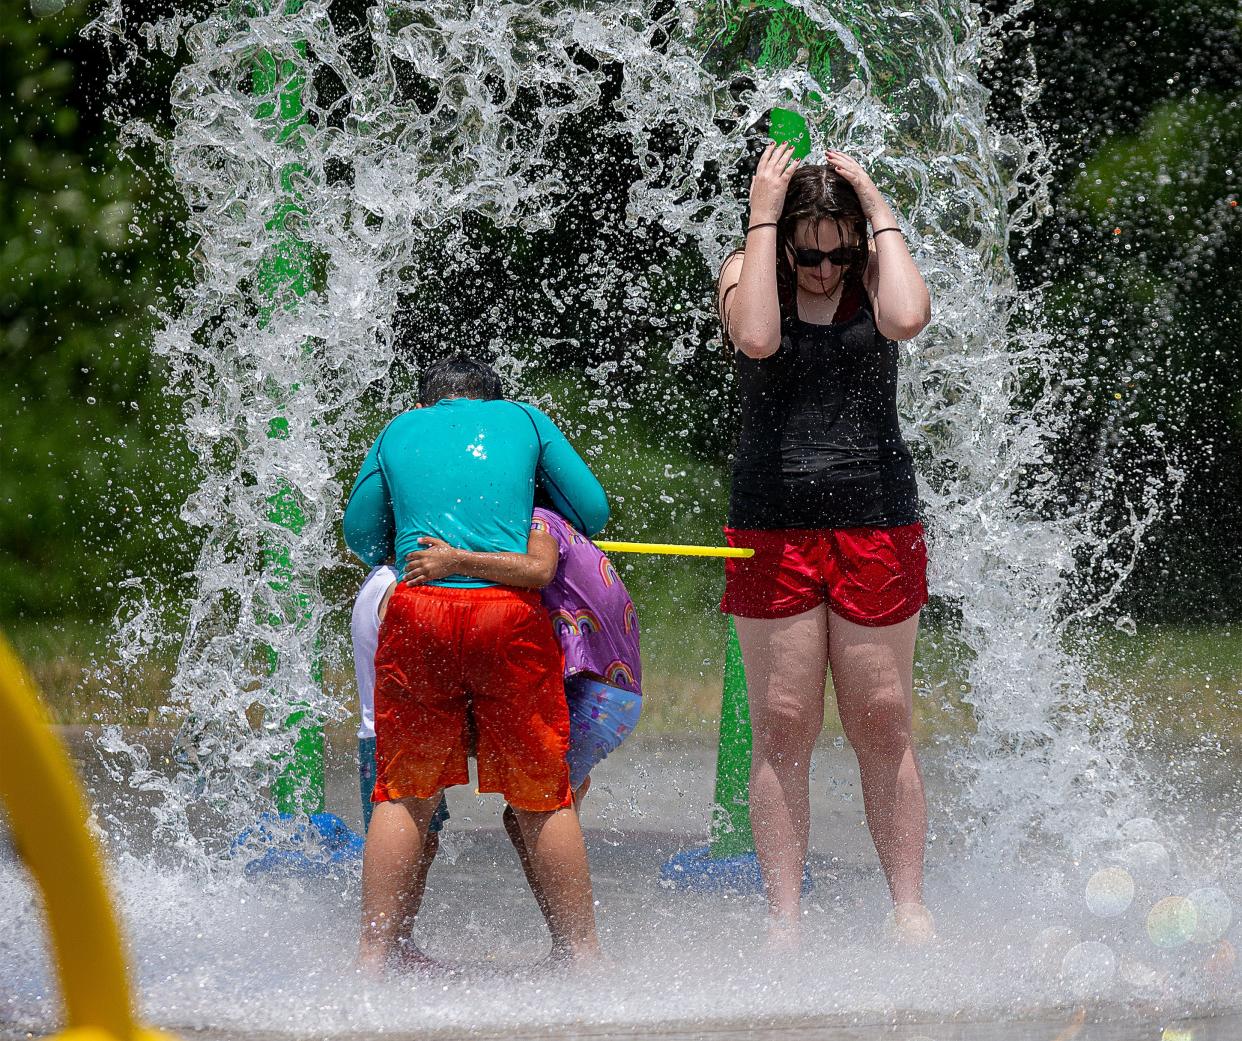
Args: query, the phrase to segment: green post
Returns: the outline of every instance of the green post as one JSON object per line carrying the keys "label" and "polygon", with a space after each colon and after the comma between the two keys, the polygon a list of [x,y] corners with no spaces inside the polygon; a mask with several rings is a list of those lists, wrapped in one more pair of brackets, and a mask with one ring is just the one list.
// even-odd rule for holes
{"label": "green post", "polygon": [[[312,246],[288,226],[288,217],[305,213],[296,181],[305,166],[293,158],[281,170],[281,186],[286,194],[265,226],[274,239],[257,272],[261,328],[268,326],[281,311],[293,312],[312,286],[315,264]],[[268,123],[275,141],[296,149],[298,130],[307,122],[303,96],[307,50],[305,41],[296,41],[287,57],[263,50],[256,57],[252,73],[252,90],[257,100],[255,118]],[[291,739],[291,750],[276,757],[282,769],[271,789],[277,811],[284,813],[314,813],[324,810],[324,727],[306,710],[296,710],[283,721]],[[281,597],[281,608],[268,619],[273,625],[305,626],[310,614],[310,595],[297,588],[288,546],[269,544],[263,550],[263,563],[270,587]],[[306,516],[293,485],[282,477],[268,500],[268,520],[297,536],[305,528]],[[283,440],[291,435],[281,402],[275,402],[277,413],[269,422],[268,438]],[[303,5],[303,0],[284,0],[284,14],[295,14]],[[274,674],[278,664],[277,652],[269,647],[269,674]],[[319,678],[319,663],[314,664],[314,675]],[[266,11],[267,0],[260,1]]]}
{"label": "green post", "polygon": [[[722,696],[722,707],[711,837],[710,854],[713,859],[721,859],[754,852],[754,845],[749,816],[749,778],[751,762],[752,733],[749,716],[746,677],[734,622],[730,617]],[[769,135],[774,140],[794,144],[794,157],[801,159],[810,153],[810,131],[806,120],[796,112],[775,107],[769,114]]]}
{"label": "green post", "polygon": [[[754,844],[749,815],[749,783],[752,743],[745,672],[734,623],[730,617],[725,663],[710,849],[711,858],[717,860],[753,853]],[[739,42],[743,25],[760,11],[767,10],[767,16],[753,61],[758,68],[777,69],[806,63],[822,82],[827,82],[830,61],[827,48],[817,28],[806,15],[781,0],[759,0],[727,17],[721,39],[727,53],[734,42]],[[793,157],[803,159],[811,152],[810,129],[806,119],[797,112],[777,107],[770,110],[768,133],[772,140],[794,144]],[[755,43],[746,43],[744,50],[753,48]]]}
{"label": "green post", "polygon": [[734,622],[730,616],[725,663],[720,731],[711,835],[710,854],[715,860],[753,852],[754,846],[749,815],[749,778],[751,763],[752,734],[748,706],[746,677]]}

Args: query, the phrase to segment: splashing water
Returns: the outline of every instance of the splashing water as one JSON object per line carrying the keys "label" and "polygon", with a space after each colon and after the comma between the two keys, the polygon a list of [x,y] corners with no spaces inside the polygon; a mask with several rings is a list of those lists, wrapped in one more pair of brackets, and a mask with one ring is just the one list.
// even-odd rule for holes
{"label": "splashing water", "polygon": [[[531,309],[611,309],[624,293],[631,326],[653,321],[662,334],[627,343],[584,342],[587,372],[599,372],[591,406],[610,422],[634,404],[647,404],[669,431],[688,423],[667,390],[696,357],[717,353],[710,289],[671,306],[653,287],[688,251],[706,273],[736,244],[741,203],[720,174],[740,159],[740,128],[784,97],[813,116],[817,138],[860,157],[907,220],[912,248],[935,299],[935,322],[907,353],[900,401],[921,467],[933,550],[933,591],[951,603],[971,659],[965,684],[978,729],[956,760],[977,817],[1008,848],[1033,825],[1082,841],[1102,837],[1131,812],[1132,772],[1122,772],[1124,727],[1097,725],[1103,706],[1085,701],[1084,669],[1062,647],[1067,577],[1095,534],[1090,513],[1051,511],[1028,476],[1044,467],[1061,423],[1057,410],[1064,361],[1037,324],[1038,298],[1017,289],[1005,254],[1009,239],[1039,217],[1047,162],[1037,143],[990,131],[976,71],[987,41],[971,8],[890,5],[852,11],[849,28],[816,3],[802,8],[829,41],[819,83],[799,67],[769,75],[745,62],[746,88],[726,65],[729,47],[757,27],[686,7],[674,14],[653,3],[481,5],[446,3],[373,7],[353,33],[335,24],[329,6],[311,3],[293,13],[241,19],[226,7],[183,32],[190,59],[176,79],[168,157],[198,237],[196,279],[155,340],[187,402],[186,431],[205,476],[182,516],[203,533],[192,610],[175,682],[187,762],[161,823],[167,835],[189,842],[183,807],[210,803],[224,823],[244,819],[287,736],[275,723],[304,704],[329,719],[339,714],[312,673],[325,610],[318,581],[338,560],[339,480],[355,461],[364,400],[379,387],[394,407],[395,324],[411,298],[436,304],[412,317],[415,340],[488,346],[521,394],[524,370],[558,351]],[[322,270],[319,288],[264,324],[265,304],[254,274],[273,248],[272,222],[288,195],[280,180],[294,152],[299,205],[284,230],[308,243]],[[550,272],[537,288],[516,270],[473,279],[482,221],[500,248],[591,232],[572,273]],[[256,52],[293,56],[295,75],[307,78],[306,120],[284,141],[259,117],[248,83]],[[584,190],[616,219],[584,222],[578,206],[584,187],[564,164],[565,140],[584,126],[629,167]],[[312,613],[303,625],[291,625],[259,561],[273,541],[286,550]],[[269,519],[271,494],[286,480],[308,522],[297,536]],[[241,724],[254,702],[265,705],[265,731]],[[265,436],[274,416],[288,420],[289,438]],[[657,379],[644,379],[655,349],[667,353]],[[267,646],[277,651],[276,673],[268,677]],[[580,420],[587,453],[600,447]],[[1148,514],[1168,489],[1152,486]]]}
{"label": "splashing water", "polygon": [[[1039,294],[1017,288],[1006,254],[1011,238],[1037,224],[1046,204],[1048,160],[1036,134],[1004,135],[989,127],[978,69],[994,42],[969,3],[845,5],[795,5],[821,31],[825,49],[772,73],[754,64],[768,12],[639,0],[475,4],[429,0],[369,7],[360,21],[323,2],[246,18],[225,4],[195,24],[175,19],[144,29],[151,46],[186,46],[165,151],[197,240],[195,276],[154,340],[186,405],[185,433],[203,476],[182,514],[200,535],[193,594],[172,693],[178,763],[170,781],[148,749],[113,728],[101,739],[117,780],[150,792],[158,846],[182,852],[188,876],[165,876],[143,859],[128,860],[121,883],[163,888],[170,906],[184,906],[194,885],[235,900],[239,880],[210,866],[223,841],[264,807],[291,711],[344,718],[314,672],[329,611],[320,583],[340,563],[339,504],[377,415],[408,404],[402,371],[431,349],[487,348],[514,392],[550,404],[590,400],[561,418],[620,502],[631,494],[626,437],[694,441],[697,425],[726,406],[729,372],[716,330],[710,275],[736,243],[742,205],[728,174],[742,157],[741,129],[777,102],[811,114],[818,157],[827,144],[858,156],[901,214],[934,302],[934,323],[905,352],[899,402],[916,457],[932,547],[932,586],[967,661],[961,687],[976,729],[947,762],[959,796],[939,809],[971,854],[1040,854],[1086,885],[1088,904],[1112,911],[1151,859],[1092,874],[1108,857],[1143,857],[1122,822],[1143,818],[1145,780],[1127,747],[1124,708],[1089,695],[1084,663],[1066,649],[1066,625],[1107,605],[1108,596],[1070,612],[1071,577],[1099,544],[1093,503],[1069,511],[1047,478],[1073,360],[1039,325]],[[1057,1002],[1028,976],[1042,957],[1088,992],[1112,996],[1123,969],[1095,939],[1044,933],[1016,971],[1032,1002]],[[292,156],[298,204],[283,232],[308,244],[318,281],[309,294],[268,309],[254,274],[271,252]],[[861,984],[867,962],[847,957],[829,992],[806,981],[771,982],[763,1014],[823,1014],[830,1001],[888,1014],[892,1002]],[[305,121],[280,140],[249,90],[256,52],[286,56],[304,82]],[[1105,554],[1115,582],[1122,582],[1148,526],[1175,501],[1180,478],[1150,431],[1153,472],[1128,530]],[[628,504],[638,538],[644,524],[668,531],[692,514],[724,517],[719,488]],[[711,1015],[720,994],[699,988],[703,960],[643,979],[689,1018]],[[159,596],[129,603],[119,633],[129,661],[162,625]],[[979,998],[970,987],[948,990],[933,968],[907,980],[911,1006],[958,1007]],[[283,549],[308,612],[296,625],[262,560]],[[159,1006],[198,1023],[206,1006],[171,983],[157,985]],[[306,522],[297,533],[271,520],[271,495],[288,486]],[[568,392],[554,378],[561,358],[576,358],[586,377]],[[277,927],[271,910],[259,911],[247,934],[261,948]],[[1025,913],[994,892],[976,909],[983,918]],[[263,1000],[237,1003],[233,1023],[269,1022]],[[186,912],[220,956],[230,942],[196,910]],[[1180,904],[1152,928],[1195,931]],[[226,1001],[249,964],[225,971],[216,1000]],[[523,997],[506,989],[497,1006],[521,1020]],[[329,912],[334,921],[357,894],[346,886]],[[616,934],[640,944],[642,923],[629,920]],[[978,940],[964,962],[991,967]],[[600,1000],[614,1012],[627,1001],[623,988]],[[155,128],[130,125],[132,140],[160,136]],[[459,1027],[453,1005],[431,1024]],[[287,421],[288,437],[267,436],[275,417]],[[315,1022],[330,1030],[346,1000]],[[744,970],[720,954],[723,979]],[[560,995],[567,1022],[585,1013]],[[690,924],[708,928],[713,912],[699,909]],[[309,994],[281,977],[294,1004]],[[138,913],[144,936],[162,927]]]}

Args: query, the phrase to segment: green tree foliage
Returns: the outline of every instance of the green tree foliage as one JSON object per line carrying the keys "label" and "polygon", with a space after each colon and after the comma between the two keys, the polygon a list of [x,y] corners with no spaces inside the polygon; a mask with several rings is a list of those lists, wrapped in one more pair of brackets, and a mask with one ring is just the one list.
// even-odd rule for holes
{"label": "green tree foliage", "polygon": [[[1127,587],[1125,607],[1148,618],[1199,620],[1240,616],[1235,577],[1242,572],[1242,399],[1237,388],[1242,299],[1237,273],[1242,256],[1242,217],[1238,205],[1242,152],[1242,13],[1235,2],[1212,0],[1090,0],[1086,3],[1059,0],[1039,7],[988,72],[997,121],[1032,117],[1053,149],[1052,214],[1015,252],[1020,273],[1029,284],[1045,286],[1046,320],[1081,361],[1064,405],[1072,421],[1059,451],[1065,502],[1102,498],[1115,506],[1115,524],[1125,523],[1151,472],[1164,468],[1154,449],[1158,438],[1185,477],[1179,503],[1149,535],[1148,547]],[[1031,57],[1039,79],[1039,98],[1023,112],[1019,75]]]}
{"label": "green tree foliage", "polygon": [[[1082,215],[1086,234],[1101,246],[1087,277],[1114,287],[1108,338],[1094,364],[1106,387],[1097,378],[1081,421],[1106,441],[1117,440],[1121,428],[1150,424],[1172,433],[1177,462],[1188,474],[1181,507],[1159,532],[1147,563],[1130,587],[1130,600],[1149,614],[1227,615],[1237,611],[1236,576],[1242,573],[1242,472],[1236,463],[1242,450],[1242,400],[1235,375],[1242,357],[1242,295],[1236,283],[1242,256],[1242,226],[1234,169],[1242,159],[1242,91],[1232,97],[1201,92],[1159,104],[1136,132],[1110,140],[1086,165],[1071,186],[1067,201]],[[1071,310],[1083,321],[1101,316],[1101,302],[1076,300]]]}
{"label": "green tree foliage", "polygon": [[111,610],[119,580],[176,558],[167,521],[171,503],[181,501],[177,445],[164,443],[160,431],[170,414],[147,350],[151,306],[160,300],[160,288],[178,273],[176,214],[160,183],[149,180],[118,155],[113,132],[101,120],[101,56],[79,37],[86,6],[79,2],[49,17],[36,18],[22,5],[0,6],[0,386],[0,618],[98,614]]}
{"label": "green tree foliage", "polygon": [[[1025,13],[987,73],[997,123],[1033,118],[1053,148],[1052,215],[1014,253],[1023,279],[1045,287],[1049,319],[1081,357],[1081,384],[1065,388],[1074,419],[1062,452],[1066,497],[1100,495],[1097,476],[1106,467],[1135,464],[1131,479],[1142,484],[1140,433],[1148,423],[1168,433],[1187,474],[1181,509],[1165,521],[1133,586],[1132,605],[1146,615],[1236,615],[1242,602],[1230,583],[1242,570],[1241,420],[1237,390],[1241,246],[1237,200],[1242,38],[1237,0],[1050,0]],[[109,94],[107,55],[82,35],[88,0],[77,0],[62,12],[38,19],[23,2],[0,5],[0,435],[0,617],[107,614],[126,575],[183,570],[194,556],[175,515],[189,485],[176,431],[178,406],[164,394],[148,347],[153,315],[184,276],[181,204],[154,155],[123,159],[103,110]],[[527,234],[496,229],[481,217],[466,228],[473,266],[440,264],[436,243],[427,244],[424,277],[398,321],[411,364],[447,346],[486,347],[506,323],[456,307],[506,279],[545,287],[519,303],[524,328],[556,347],[532,362],[554,371],[587,371],[636,405],[614,421],[620,432],[678,411],[686,420],[671,440],[700,459],[719,461],[730,443],[729,369],[723,356],[705,353],[672,371],[658,318],[685,300],[710,298],[712,273],[671,235],[619,235],[634,158],[608,124],[622,69],[608,68],[601,102],[558,139],[569,201],[556,232]],[[166,124],[169,74],[156,55],[120,86],[129,112]],[[585,301],[571,274],[582,252],[649,275],[637,282],[617,278]],[[808,60],[846,61],[767,31],[721,35],[720,49],[757,59],[767,47],[805,46]],[[363,0],[336,0],[331,17],[364,25]],[[1030,81],[1031,58],[1041,90],[1032,108],[1022,87]],[[667,403],[688,380],[711,391]],[[880,18],[879,6],[849,2],[862,18]],[[884,64],[900,87],[902,62],[896,54]],[[1013,0],[990,0],[986,8],[1000,14]],[[652,127],[655,146],[679,147]]]}

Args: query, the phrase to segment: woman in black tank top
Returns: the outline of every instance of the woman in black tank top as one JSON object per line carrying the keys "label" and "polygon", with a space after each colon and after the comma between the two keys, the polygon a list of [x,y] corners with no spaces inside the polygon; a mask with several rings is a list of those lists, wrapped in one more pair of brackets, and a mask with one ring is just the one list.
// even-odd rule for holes
{"label": "woman in black tank top", "polygon": [[734,616],[746,668],[753,737],[750,809],[755,842],[768,896],[772,938],[779,945],[797,943],[802,875],[809,831],[809,761],[823,721],[825,678],[831,675],[846,736],[858,756],[867,819],[893,899],[896,936],[907,942],[925,942],[934,932],[922,895],[926,815],[922,779],[911,739],[913,655],[920,609],[926,601],[925,554],[914,467],[901,433],[896,404],[898,341],[915,336],[931,317],[927,289],[909,254],[893,213],[859,163],[829,150],[827,166],[799,166],[788,146],[772,145],[765,151],[753,180],[747,245],[725,260],[717,293],[726,346],[738,366],[742,424],[734,459],[727,534],[731,544],[754,547],[754,557],[728,562],[723,609]]}

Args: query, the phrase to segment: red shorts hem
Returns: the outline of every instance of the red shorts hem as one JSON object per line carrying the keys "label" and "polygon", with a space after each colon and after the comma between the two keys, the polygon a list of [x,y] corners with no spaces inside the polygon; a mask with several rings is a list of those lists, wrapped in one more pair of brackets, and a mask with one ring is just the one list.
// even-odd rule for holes
{"label": "red shorts hem", "polygon": [[829,600],[827,604],[830,611],[847,621],[857,625],[876,628],[899,624],[913,617],[920,612],[927,602],[927,596],[923,596],[921,600],[909,602],[893,612],[879,617],[858,615],[845,609]]}
{"label": "red shorts hem", "polygon": [[873,617],[850,611],[828,598],[809,599],[805,602],[779,608],[733,608],[727,597],[722,599],[720,608],[723,613],[739,618],[762,620],[776,620],[793,617],[825,604],[832,613],[854,624],[877,628],[901,623],[919,613],[928,602],[926,597],[906,605],[898,610],[879,617]]}
{"label": "red shorts hem", "polygon": [[447,781],[427,794],[422,794],[422,789],[417,786],[388,786],[381,790],[378,786],[372,791],[371,801],[375,803],[387,801],[395,801],[407,798],[430,799],[452,786],[468,783],[469,779],[468,773],[463,777]]}
{"label": "red shorts hem", "polygon": [[809,598],[804,602],[780,606],[748,604],[734,604],[726,591],[720,605],[722,613],[741,618],[771,620],[793,617],[814,609],[819,606],[830,602],[821,597]]}
{"label": "red shorts hem", "polygon": [[565,794],[558,800],[550,796],[546,798],[535,800],[522,797],[514,798],[507,795],[498,787],[479,787],[479,794],[498,794],[505,795],[506,803],[516,809],[525,812],[538,813],[553,812],[573,805],[573,791],[569,786],[567,770]]}

